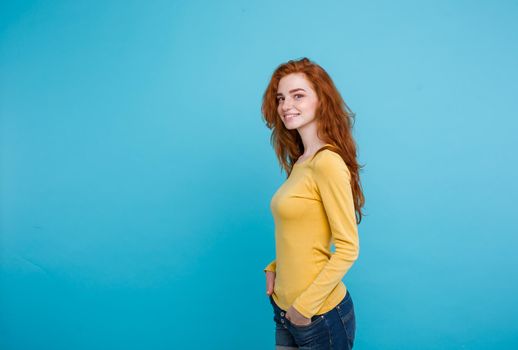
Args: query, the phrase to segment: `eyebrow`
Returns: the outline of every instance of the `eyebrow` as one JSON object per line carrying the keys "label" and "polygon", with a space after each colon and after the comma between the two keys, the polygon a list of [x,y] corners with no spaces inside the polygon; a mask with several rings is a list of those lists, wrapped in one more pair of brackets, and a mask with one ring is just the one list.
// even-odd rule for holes
{"label": "eyebrow", "polygon": [[[305,92],[306,92],[304,89],[300,88],[295,88],[297,89],[293,89],[288,92],[291,93],[301,90]],[[277,93],[277,96],[284,95],[281,93]]]}

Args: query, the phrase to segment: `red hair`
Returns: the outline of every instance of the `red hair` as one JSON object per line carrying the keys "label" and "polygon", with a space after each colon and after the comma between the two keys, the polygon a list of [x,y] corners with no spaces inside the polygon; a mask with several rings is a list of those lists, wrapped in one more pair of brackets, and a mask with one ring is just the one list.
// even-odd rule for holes
{"label": "red hair", "polygon": [[325,149],[330,149],[339,154],[347,165],[351,175],[351,185],[355,208],[357,223],[360,224],[363,214],[361,210],[365,201],[360,182],[359,171],[362,167],[357,162],[356,144],[352,135],[352,127],[354,123],[355,114],[350,110],[335,86],[331,78],[325,70],[317,64],[304,57],[299,60],[291,60],[278,66],[273,73],[269,83],[263,96],[261,111],[267,127],[272,130],[271,141],[281,166],[289,176],[294,164],[304,151],[302,140],[297,130],[290,130],[286,129],[277,111],[278,104],[276,96],[279,82],[286,75],[294,73],[303,73],[317,95],[318,101],[315,117],[318,125],[317,132],[319,138],[326,143],[330,144],[334,147],[324,146],[317,153]]}

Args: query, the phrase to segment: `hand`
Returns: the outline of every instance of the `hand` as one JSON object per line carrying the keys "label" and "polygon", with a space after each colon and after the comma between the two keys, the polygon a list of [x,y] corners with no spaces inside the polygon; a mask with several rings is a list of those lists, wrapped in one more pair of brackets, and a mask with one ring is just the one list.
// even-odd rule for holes
{"label": "hand", "polygon": [[286,314],[286,318],[293,324],[297,326],[305,326],[310,324],[311,323],[311,319],[304,316],[299,312],[292,306],[287,310]]}
{"label": "hand", "polygon": [[266,293],[267,295],[271,295],[273,293],[274,289],[276,273],[271,271],[266,271]]}

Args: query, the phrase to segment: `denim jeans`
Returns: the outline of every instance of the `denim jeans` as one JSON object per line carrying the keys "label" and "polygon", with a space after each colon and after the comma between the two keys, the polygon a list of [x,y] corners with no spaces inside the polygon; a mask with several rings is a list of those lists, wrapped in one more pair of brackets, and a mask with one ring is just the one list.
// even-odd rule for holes
{"label": "denim jeans", "polygon": [[346,294],[340,303],[331,310],[323,314],[313,316],[309,325],[300,326],[293,324],[285,317],[287,311],[282,309],[276,304],[271,296],[269,298],[274,310],[275,334],[276,350],[300,349],[309,350],[339,350],[352,349],[354,341],[355,331],[356,326],[355,321],[354,306],[348,290]]}

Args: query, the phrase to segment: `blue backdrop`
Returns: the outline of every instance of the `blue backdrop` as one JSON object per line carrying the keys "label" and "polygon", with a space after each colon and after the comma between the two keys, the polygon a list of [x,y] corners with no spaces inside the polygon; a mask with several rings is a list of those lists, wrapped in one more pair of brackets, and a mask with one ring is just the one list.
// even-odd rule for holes
{"label": "blue backdrop", "polygon": [[358,323],[356,349],[509,349],[518,347],[518,259],[517,178],[518,4],[514,1],[321,1],[278,2],[274,1],[4,1],[0,6],[0,348],[4,350],[49,349],[271,349],[274,341],[272,313],[265,291],[263,267],[274,257],[273,221],[269,206],[271,197],[284,178],[269,142],[270,132],[261,121],[261,96],[276,65],[305,55],[325,67],[357,116],[355,127],[367,212],[360,226],[361,256],[345,279],[355,303]]}

